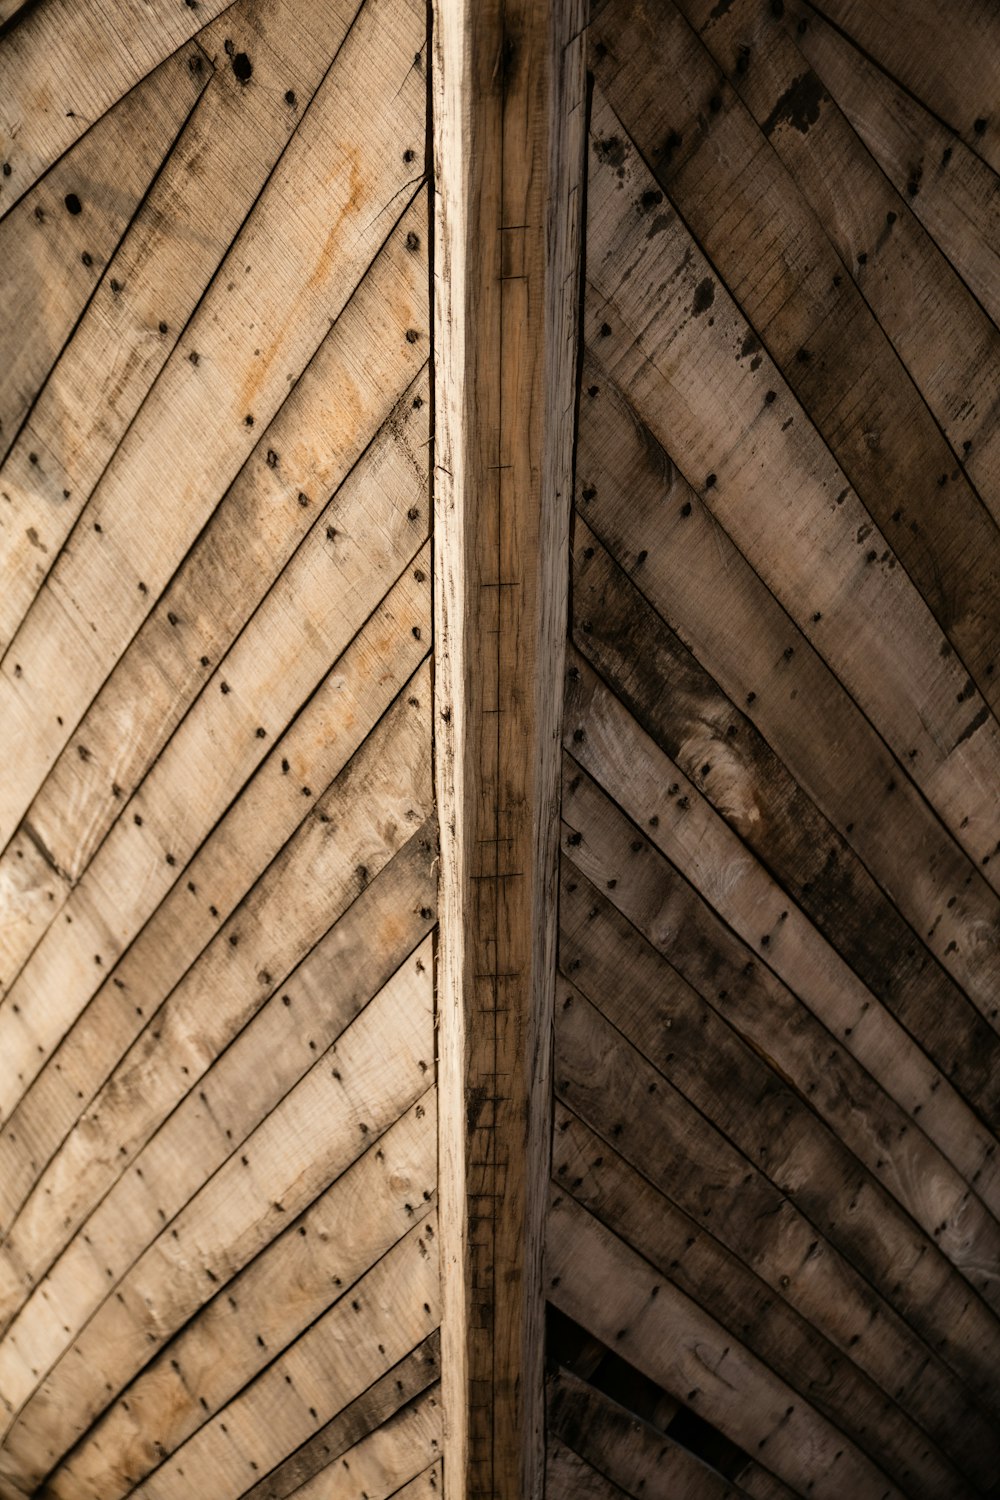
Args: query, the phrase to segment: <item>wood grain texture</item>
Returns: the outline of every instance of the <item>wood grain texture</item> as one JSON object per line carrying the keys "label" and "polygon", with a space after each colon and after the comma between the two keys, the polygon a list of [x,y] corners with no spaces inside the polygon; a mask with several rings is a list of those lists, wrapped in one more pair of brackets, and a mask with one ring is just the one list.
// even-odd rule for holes
{"label": "wood grain texture", "polygon": [[542,1491],[542,1229],[548,1136],[550,1015],[555,956],[554,900],[560,684],[566,625],[566,550],[570,506],[584,113],[583,4],[435,5],[434,9],[435,307],[436,782],[442,842],[441,1053],[441,1203],[444,1243],[443,1391],[448,1420],[445,1471],[449,1494],[532,1500]]}
{"label": "wood grain texture", "polygon": [[[237,238],[92,498],[88,510],[22,623],[0,670],[0,705],[18,748],[0,792],[0,829],[9,832],[226,488],[256,446],[258,426],[266,427],[399,217],[422,174],[406,157],[407,142],[423,136],[425,83],[413,60],[422,45],[426,16],[415,0],[375,0],[367,5]],[[176,461],[161,473],[152,455],[169,451]],[[135,506],[134,495],[156,492],[157,506]],[[265,308],[269,338],[258,328]]]}
{"label": "wood grain texture", "polygon": [[[5,649],[118,444],[145,399],[303,114],[354,14],[350,0],[333,5],[239,0],[188,49],[196,78],[208,83],[203,94],[111,258],[94,257],[102,275],[94,294],[54,363],[20,431],[5,422],[0,492],[9,496],[18,527],[0,530],[0,565],[10,577],[0,605],[0,642]],[[54,193],[58,174],[69,174],[100,126],[49,174],[36,192]],[[77,224],[91,211],[86,169],[74,189],[84,205]],[[238,54],[247,57],[253,70],[249,83],[241,82],[231,62]],[[24,199],[0,234],[8,234],[37,194]],[[45,347],[41,329],[24,347]],[[157,74],[133,96],[138,107]]]}

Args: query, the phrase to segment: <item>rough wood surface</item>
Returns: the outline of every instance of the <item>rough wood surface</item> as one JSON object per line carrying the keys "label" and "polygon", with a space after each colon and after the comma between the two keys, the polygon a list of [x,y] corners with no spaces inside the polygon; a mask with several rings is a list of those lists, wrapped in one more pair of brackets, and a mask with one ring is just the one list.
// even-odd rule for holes
{"label": "rough wood surface", "polygon": [[582,166],[584,144],[583,3],[572,0],[542,6],[517,2],[434,6],[435,310],[436,782],[442,842],[441,1053],[441,1204],[444,1244],[443,1390],[447,1416],[445,1479],[455,1496],[536,1500],[543,1488],[542,1304],[541,1263],[548,1132],[551,993],[554,967],[560,682],[566,627],[566,552],[570,507]]}

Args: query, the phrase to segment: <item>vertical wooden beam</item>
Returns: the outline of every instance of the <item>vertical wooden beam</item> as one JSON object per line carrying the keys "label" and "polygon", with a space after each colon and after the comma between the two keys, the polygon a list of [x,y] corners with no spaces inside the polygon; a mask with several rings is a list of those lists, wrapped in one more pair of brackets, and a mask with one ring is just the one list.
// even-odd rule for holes
{"label": "vertical wooden beam", "polygon": [[432,26],[435,183],[435,386],[436,770],[441,832],[441,916],[439,985],[444,1313],[442,1354],[446,1419],[445,1484],[448,1499],[533,1500],[543,1490],[543,1297],[541,1270],[544,1200],[549,1169],[551,1018],[555,963],[558,761],[567,597],[585,110],[583,44],[584,0],[434,0]]}

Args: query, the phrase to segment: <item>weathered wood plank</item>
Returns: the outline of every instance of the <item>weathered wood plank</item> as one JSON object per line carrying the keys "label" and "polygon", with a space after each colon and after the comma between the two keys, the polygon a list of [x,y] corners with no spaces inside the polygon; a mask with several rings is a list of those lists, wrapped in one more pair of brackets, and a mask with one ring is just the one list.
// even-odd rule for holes
{"label": "weathered wood plank", "polygon": [[[706,42],[823,225],[828,264],[816,266],[817,280],[838,274],[840,287],[827,294],[832,310],[854,282],[890,339],[994,518],[1000,520],[1000,443],[994,419],[1000,397],[1000,333],[909,208],[911,193],[899,194],[892,187],[808,65],[795,40],[758,6],[737,2],[721,25],[706,31]],[[976,523],[961,470],[952,478],[956,460],[935,462],[928,447],[924,474],[910,462],[910,480],[871,511],[919,586],[931,571],[920,560],[920,544],[941,555],[942,565],[956,577],[951,629],[972,602],[957,578],[979,573],[980,607],[988,612],[989,587],[982,566],[971,565],[941,524],[940,513],[956,504],[959,538]],[[840,390],[842,410],[858,407],[871,447],[888,469],[891,453],[905,457],[904,431],[894,440],[890,430],[893,420],[878,372],[859,372],[857,391],[836,374],[844,357],[829,325],[802,329],[801,342],[816,373],[812,389]],[[725,37],[733,26],[757,58],[757,67],[738,71],[736,53]],[[680,0],[681,8],[694,20],[709,19],[704,0]],[[983,671],[969,639],[960,644],[974,677]],[[798,110],[796,89],[812,93],[807,118]],[[943,475],[946,495],[933,504],[932,488]],[[876,498],[877,483],[857,487]],[[987,661],[996,666],[994,640]],[[847,334],[858,340],[856,321]]]}
{"label": "weathered wood plank", "polygon": [[[12,1235],[4,1249],[4,1307],[9,1316],[54,1253],[114,1183],[163,1120],[190,1092],[218,1055],[268,1001],[280,997],[283,980],[431,813],[430,740],[425,698],[412,693],[413,705],[400,698],[341,774],[260,881],[237,908],[129,1050],[54,1159],[47,1175],[51,1192],[34,1195],[31,1219],[23,1215],[14,1263]],[[42,1202],[60,1205],[55,1218]],[[427,667],[421,669],[426,693]],[[33,1298],[40,1317],[40,1298]]]}
{"label": "weathered wood plank", "polygon": [[[613,328],[601,354],[655,434],[665,436],[712,513],[879,729],[955,838],[977,864],[992,857],[1000,840],[1000,808],[991,792],[1000,780],[1000,728],[941,634],[922,600],[870,518],[770,360],[763,354],[757,371],[733,358],[751,331],[678,216],[664,211],[661,231],[649,242],[643,216],[621,214],[619,188],[633,201],[657,188],[608,105],[595,105],[594,140],[619,142],[622,165],[612,167],[607,149],[596,152],[588,181],[588,280],[594,292],[587,314],[588,338],[598,337],[601,325]],[[699,286],[712,288],[712,322],[696,312]],[[1000,862],[982,867],[985,880],[1000,883]],[[781,394],[775,402],[765,400],[768,386]]]}
{"label": "weathered wood plank", "polygon": [[551,1299],[570,1316],[582,1322],[645,1373],[693,1407],[740,1446],[754,1453],[780,1478],[802,1493],[840,1500],[846,1490],[865,1496],[888,1496],[901,1500],[904,1493],[825,1421],[797,1399],[789,1387],[651,1266],[572,1200],[553,1187],[547,1233],[546,1272]]}
{"label": "weathered wood plank", "polygon": [[[317,87],[354,14],[355,0],[302,4],[300,0],[240,0],[200,35],[192,55],[199,66],[209,58],[217,69],[103,275],[100,286],[57,361],[0,472],[0,494],[9,494],[19,522],[16,530],[0,529],[0,563],[7,582],[0,603],[0,647],[5,648],[116,448],[232,242]],[[232,64],[236,56],[248,58],[252,78],[242,82]],[[15,433],[5,423],[0,452],[6,452]],[[84,141],[58,170],[64,171],[84,149]],[[39,540],[33,549],[25,533],[30,527]],[[16,221],[30,197],[7,222]]]}
{"label": "weathered wood plank", "polygon": [[[8,1120],[0,1141],[0,1201],[7,1224],[53,1153],[129,1045],[268,864],[311,811],[311,798],[302,797],[303,786],[321,795],[376,724],[421,661],[430,632],[429,559],[423,550],[348,648],[179,876],[119,964],[114,966]],[[121,912],[128,914],[128,900],[123,894]]]}
{"label": "weathered wood plank", "polygon": [[[560,985],[557,1035],[557,1098],[582,1116],[598,1134],[698,1224],[707,1229],[867,1375],[923,1429],[960,1470],[981,1484],[998,1454],[995,1423],[973,1404],[970,1396],[893,1309],[807,1219],[790,1196],[779,1193],[753,1161],[743,1155],[607,1022],[579,990]],[[572,879],[591,906],[601,901],[597,891],[580,877]],[[655,971],[653,995],[669,1001],[662,966]],[[642,950],[634,945],[629,980],[638,986],[642,976],[633,958]],[[573,974],[586,984],[588,975],[582,967]]]}
{"label": "weathered wood plank", "polygon": [[[680,1445],[568,1371],[560,1367],[548,1382],[548,1431],[576,1453],[638,1500],[739,1500],[745,1493]],[[557,1122],[556,1145],[560,1143],[560,1127]]]}
{"label": "weathered wood plank", "polygon": [[[809,190],[795,186],[807,168],[832,176],[815,143],[821,130],[842,128],[836,208],[844,192],[856,193],[857,167],[849,148],[864,152],[842,118],[808,127],[808,138],[789,128],[780,111],[805,63],[779,25],[753,1],[733,4],[714,26],[702,0],[682,0],[652,15],[633,5],[610,5],[598,21],[598,35],[614,38],[616,62],[608,54],[598,66],[598,80],[677,210],[734,297],[752,330],[737,357],[755,369],[761,341],[877,525],[892,541],[896,554],[991,708],[1000,708],[1000,621],[994,602],[1000,582],[1000,529],[956,464],[956,457],[864,298],[832,244],[828,219],[813,215]],[[979,344],[963,325],[961,336],[970,381],[990,387]],[[720,87],[719,109],[703,131],[704,100]],[[665,157],[659,145],[672,132],[687,143]],[[707,52],[683,17],[706,22]],[[747,44],[755,65],[745,67],[735,39]],[[728,73],[736,95],[718,80],[719,65]],[[880,264],[880,256],[869,244],[869,259]],[[887,231],[882,193],[880,228]]]}
{"label": "weathered wood plank", "polygon": [[443,1420],[439,1387],[432,1387],[389,1418],[385,1424],[362,1439],[357,1445],[295,1493],[303,1500],[352,1500],[362,1496],[369,1500],[387,1500],[392,1495],[407,1500],[437,1500],[440,1494],[441,1467],[438,1458],[442,1448]]}
{"label": "weathered wood plank", "polygon": [[[0,1102],[9,1112],[142,925],[172,888],[202,933],[209,889],[218,889],[217,910],[231,909],[244,874],[243,891],[307,813],[307,801],[337,773],[423,654],[430,624],[427,556],[411,564],[400,598],[374,618],[337,672],[329,669],[410,562],[427,533],[425,410],[420,394],[404,398],[399,421],[389,425],[320,516],[209,680],[110,831],[86,872],[0,1006],[0,1045],[10,1056],[10,1075],[0,1087]],[[254,837],[256,862],[220,870],[218,853],[197,855],[204,891],[182,893],[199,872],[185,868],[244,784],[258,772],[252,804],[273,809],[275,827],[259,826]],[[326,677],[326,689],[268,754],[268,747]],[[311,762],[319,779],[317,789],[291,775]],[[329,735],[342,707],[345,732]]]}
{"label": "weathered wood plank", "polygon": [[[554,1181],[729,1329],[806,1400],[880,1465],[907,1494],[936,1500],[943,1494],[971,1496],[974,1492],[958,1472],[883,1392],[793,1309],[689,1216],[680,1211],[570,1112],[557,1105],[553,1157]],[[588,1419],[579,1431],[585,1443],[595,1434],[594,1420]],[[625,1432],[614,1451],[629,1451]]]}
{"label": "weathered wood plank", "polygon": [[[388,240],[163,595],[90,708],[32,804],[23,830],[36,838],[70,881],[79,877],[139,781],[217,663],[313,523],[323,491],[334,494],[326,524],[344,533],[340,486],[420,370],[426,351],[406,334],[427,324],[426,198],[421,194]],[[39,919],[20,922],[0,944],[1,973],[7,989],[30,951]],[[334,556],[349,568],[359,551],[343,534]],[[24,880],[10,875],[17,848],[0,855],[0,879]],[[18,908],[34,915],[39,899],[29,885]],[[422,463],[425,434],[410,445]],[[65,879],[57,892],[57,911],[69,893]],[[408,426],[402,407],[396,417],[404,433]],[[410,401],[425,399],[417,390]]]}
{"label": "weathered wood plank", "polygon": [[386,1421],[404,1404],[440,1379],[440,1334],[436,1330],[395,1367],[382,1376],[265,1478],[246,1492],[242,1500],[284,1500],[369,1433]]}
{"label": "weathered wood plank", "polygon": [[557,851],[559,689],[566,632],[566,550],[570,512],[585,102],[582,0],[434,5],[435,351],[436,782],[442,841],[442,944],[440,958],[441,1205],[444,1243],[443,1382],[448,1415],[446,1481],[456,1496],[536,1500],[543,1486],[543,1307],[541,1271],[545,1168],[549,1147],[551,989],[555,963],[554,891]]}
{"label": "weathered wood plank", "polygon": [[[74,533],[15,636],[0,672],[0,712],[11,726],[11,771],[0,788],[0,830],[8,836],[68,738],[218,501],[256,444],[256,427],[266,427],[394,225],[421,175],[407,155],[422,138],[425,121],[424,80],[413,59],[425,40],[426,10],[414,0],[368,0],[300,126],[110,465]],[[155,455],[175,455],[164,471]]]}
{"label": "weathered wood plank", "polygon": [[546,1452],[545,1493],[549,1500],[628,1500],[629,1492],[612,1482],[562,1441],[559,1436],[550,1433],[547,1439]]}
{"label": "weathered wood plank", "polygon": [[[193,1483],[216,1500],[235,1500],[263,1474],[267,1473],[422,1341],[438,1324],[440,1299],[437,1237],[433,1214],[411,1230],[356,1286],[351,1297],[340,1300],[252,1382],[132,1493],[146,1500],[189,1500]],[[439,1408],[428,1409],[416,1431],[439,1440]]]}
{"label": "weathered wood plank", "polygon": [[[831,1037],[798,1007],[772,974],[726,931],[697,895],[678,878],[583,774],[566,811],[573,862],[595,883],[617,882],[610,896],[619,911],[665,959],[660,984],[679,974],[669,1004],[614,980],[616,970],[605,955],[615,944],[622,964],[628,955],[627,937],[599,913],[590,932],[578,896],[562,923],[561,957],[587,966],[590,989],[610,1019],[783,1191],[791,1190],[802,1210],[990,1409],[1000,1410],[1000,1393],[991,1371],[1000,1330],[996,1313],[995,1224],[933,1151],[934,1176],[924,1185],[926,1145],[887,1126],[870,1084]],[[951,1228],[951,1255],[962,1264],[963,1275],[943,1252],[941,1223],[933,1220],[935,1185],[943,1188],[940,1220]],[[965,1247],[965,1214],[973,1220],[974,1249]]]}
{"label": "weathered wood plank", "polygon": [[[696,642],[698,659],[779,754],[793,777],[854,850],[940,962],[997,1029],[1000,961],[995,935],[1000,928],[1000,904],[980,873],[945,833],[871,723],[858,710],[803,631],[790,619],[733,543],[722,524],[679,473],[655,437],[603,371],[591,364],[585,372],[588,390],[597,389],[581,427],[580,467],[581,505],[589,523],[683,641]],[[599,341],[602,348],[615,341],[614,329]],[[903,951],[915,963],[918,949]]]}
{"label": "weathered wood plank", "polygon": [[900,195],[906,197],[911,212],[919,219],[996,324],[1000,324],[1000,204],[997,200],[997,174],[956,135],[815,12],[790,3],[789,14],[808,21],[805,29],[796,33],[797,45]]}
{"label": "weathered wood plank", "polygon": [[[569,674],[564,742],[575,758],[567,763],[563,816],[572,826],[591,830],[590,850],[601,863],[614,863],[614,904],[691,979],[678,955],[692,946],[674,936],[674,927],[701,934],[705,946],[695,985],[714,1006],[721,958],[733,975],[753,956],[760,983],[768,993],[756,1018],[753,1001],[720,1008],[730,1023],[801,1089],[820,1079],[810,1095],[812,1106],[993,1306],[1000,1292],[1000,1226],[925,1128],[943,1084],[947,1111],[950,1087],[825,944],[803,916],[711,810],[695,784],[652,743],[580,658]],[[952,1094],[951,1132],[959,1142],[975,1121]],[[615,807],[573,771],[581,765],[614,797]],[[645,839],[671,863],[643,859]],[[978,1166],[990,1141],[984,1131]],[[646,835],[636,848],[637,827]],[[847,1119],[843,1100],[853,1101]]]}
{"label": "weathered wood plank", "polygon": [[[170,1126],[140,1158],[139,1171],[122,1180],[139,1185],[105,1203],[90,1222],[85,1240],[73,1242],[45,1282],[44,1312],[30,1302],[0,1350],[13,1346],[39,1371],[52,1367],[11,1424],[3,1445],[9,1460],[36,1483],[167,1339],[313,1199],[426,1092],[433,1042],[433,997],[429,939],[252,1131],[239,1119],[239,1101],[218,1088],[196,1117],[189,1108],[186,1131]],[[7,1399],[17,1402],[26,1381],[4,1374]],[[343,1253],[343,1279],[349,1283],[350,1255],[341,1229],[336,1259]],[[201,1143],[197,1130],[208,1136],[205,1119],[214,1121],[214,1139]],[[234,1121],[227,1137],[217,1119],[225,1114]],[[433,1096],[417,1105],[421,1118],[434,1104]],[[135,1213],[124,1216],[128,1196],[138,1201]],[[433,1172],[421,1189],[432,1190]]]}
{"label": "weathered wood plank", "polygon": [[[97,123],[85,139],[0,224],[0,263],[4,268],[5,297],[0,326],[0,456],[14,440],[51,367],[85,308],[98,295],[103,273],[136,214],[175,138],[211,77],[211,67],[198,47],[191,45],[166,61],[128,98]],[[2,475],[0,479],[0,531],[5,569],[8,546],[16,542],[17,556],[30,575],[51,561],[51,540],[35,527],[36,516]],[[27,487],[31,493],[44,483],[45,454],[31,443],[24,451]],[[13,569],[3,588],[18,600],[22,586]],[[0,175],[0,194],[6,195],[8,179]],[[0,42],[0,74],[7,44]],[[5,596],[1,617],[6,618],[8,607]],[[0,644],[5,645],[9,635],[0,633]]]}
{"label": "weathered wood plank", "polygon": [[881,0],[874,6],[863,0],[823,0],[823,11],[858,44],[946,121],[965,142],[995,168],[1000,171],[1000,144],[995,113],[995,60],[1000,42],[996,9],[988,0],[956,0],[945,9],[913,0]]}
{"label": "weathered wood plank", "polygon": [[[727,697],[614,562],[584,522],[577,517],[573,564],[574,640],[632,715],[698,786],[700,792],[840,953],[865,985],[906,1028],[953,1085],[924,1090],[918,1101],[925,1128],[996,1212],[1000,1207],[1000,1188],[993,1131],[983,1127],[953,1090],[961,1090],[988,1121],[1000,1123],[1000,1040],[923,947],[851,849],[790,776],[753,724]],[[914,1050],[906,1038],[900,1044],[903,1059]]]}
{"label": "weathered wood plank", "polygon": [[46,0],[27,11],[0,44],[0,155],[10,168],[0,187],[0,212],[7,212],[20,197],[78,139],[140,81],[192,37],[223,8],[226,0],[199,0],[197,9],[156,0],[154,4],[131,0]]}
{"label": "weathered wood plank", "polygon": [[[61,1500],[118,1500],[216,1411],[334,1300],[343,1296],[360,1276],[429,1210],[436,1184],[436,1101],[429,1090],[419,1116],[413,1106],[260,1255],[211,1300],[142,1371],[88,1431],[60,1470],[46,1481],[47,1492]],[[411,1358],[398,1377],[413,1396],[436,1376],[436,1361]],[[112,1346],[107,1329],[96,1346],[99,1361],[87,1375],[102,1406],[109,1401],[100,1375]],[[127,1373],[115,1358],[107,1378],[122,1389]],[[82,1338],[94,1341],[103,1308]],[[45,1434],[66,1430],[61,1417]],[[79,1386],[80,1370],[69,1376]]]}

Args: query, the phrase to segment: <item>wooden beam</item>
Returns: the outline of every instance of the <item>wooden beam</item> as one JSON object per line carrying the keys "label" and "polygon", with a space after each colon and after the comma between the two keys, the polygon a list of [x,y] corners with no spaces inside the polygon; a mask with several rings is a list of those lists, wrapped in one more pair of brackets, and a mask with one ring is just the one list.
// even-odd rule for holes
{"label": "wooden beam", "polygon": [[554,979],[557,759],[566,619],[566,576],[577,349],[578,262],[585,118],[582,0],[436,0],[433,10],[433,98],[435,174],[435,463],[437,791],[441,823],[442,921],[440,968],[441,1192],[445,1299],[442,1350],[445,1412],[445,1483],[448,1496],[530,1498],[541,1494],[543,1421],[541,1248],[546,1174],[552,989]]}

